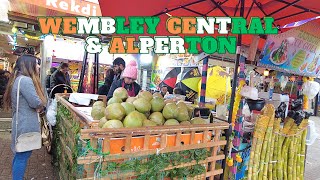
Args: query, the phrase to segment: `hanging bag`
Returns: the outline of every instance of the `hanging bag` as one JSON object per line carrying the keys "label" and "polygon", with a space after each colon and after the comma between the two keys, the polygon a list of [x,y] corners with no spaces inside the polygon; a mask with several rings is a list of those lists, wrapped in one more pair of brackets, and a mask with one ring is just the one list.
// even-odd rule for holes
{"label": "hanging bag", "polygon": [[33,150],[38,149],[40,149],[42,145],[42,137],[40,132],[30,132],[21,134],[18,138],[17,136],[19,115],[19,101],[20,87],[21,79],[23,79],[23,77],[22,76],[19,80],[18,84],[17,93],[17,104],[16,109],[17,107],[16,114],[16,129],[15,138],[16,136],[15,143],[15,148],[16,152],[24,152]]}

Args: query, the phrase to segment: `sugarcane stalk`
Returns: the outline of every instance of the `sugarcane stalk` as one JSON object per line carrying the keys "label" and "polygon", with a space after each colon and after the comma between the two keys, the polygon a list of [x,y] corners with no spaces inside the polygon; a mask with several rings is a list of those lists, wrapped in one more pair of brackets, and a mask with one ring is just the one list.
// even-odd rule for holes
{"label": "sugarcane stalk", "polygon": [[248,167],[248,180],[251,180],[252,176],[253,165],[255,153],[256,148],[257,144],[257,138],[255,137],[253,137],[253,139],[250,152],[250,157]]}
{"label": "sugarcane stalk", "polygon": [[277,178],[280,180],[284,179],[283,176],[283,171],[284,157],[282,156],[282,152],[283,144],[285,137],[283,135],[279,135],[278,138],[278,142],[277,149],[278,147],[277,158],[278,162],[277,166],[276,170],[277,168]]}
{"label": "sugarcane stalk", "polygon": [[287,171],[288,161],[288,152],[290,144],[290,140],[291,141],[289,137],[286,137],[284,143],[282,151],[283,165],[284,166],[280,168],[283,168],[283,180],[287,180],[288,178],[287,179],[288,175]]}
{"label": "sugarcane stalk", "polygon": [[301,168],[300,175],[300,179],[302,180],[304,176],[305,158],[306,143],[307,129],[305,129],[302,134],[302,138],[301,139],[302,143],[301,144],[300,163],[300,170]]}
{"label": "sugarcane stalk", "polygon": [[297,154],[296,169],[297,172],[295,173],[297,174],[296,177],[297,180],[300,180],[300,170],[301,172],[300,167],[300,158],[301,148],[301,144],[302,140],[301,142],[302,137],[300,133],[297,138],[297,146],[295,146],[299,149],[297,149],[297,153],[295,154]]}
{"label": "sugarcane stalk", "polygon": [[288,167],[287,165],[288,171],[288,178],[286,179],[290,180],[293,180],[293,165],[294,159],[293,161],[294,157],[294,139],[293,137],[289,137],[290,139],[290,145],[288,155]]}
{"label": "sugarcane stalk", "polygon": [[271,150],[270,157],[270,161],[273,161],[272,163],[269,163],[268,168],[268,175],[267,179],[277,179],[276,166],[278,164],[274,163],[273,163],[274,161],[277,162],[277,152],[278,146],[277,146],[279,138],[278,134],[280,129],[280,126],[281,118],[276,118],[274,122],[272,138]]}
{"label": "sugarcane stalk", "polygon": [[293,175],[293,180],[296,180],[297,178],[296,179],[297,175],[297,165],[296,167],[297,161],[297,150],[296,146],[297,148],[297,143],[298,139],[297,136],[294,136],[293,151],[294,151],[293,158],[293,164],[292,169],[293,167],[293,172],[292,177]]}

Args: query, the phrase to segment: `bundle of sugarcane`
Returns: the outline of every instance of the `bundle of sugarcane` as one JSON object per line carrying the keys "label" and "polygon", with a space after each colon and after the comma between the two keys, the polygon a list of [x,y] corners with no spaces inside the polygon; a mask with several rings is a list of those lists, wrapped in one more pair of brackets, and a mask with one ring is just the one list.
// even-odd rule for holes
{"label": "bundle of sugarcane", "polygon": [[270,117],[263,115],[262,115],[257,118],[255,128],[253,135],[252,146],[251,145],[250,157],[248,167],[248,180],[255,179],[256,179],[258,171],[259,165],[260,155],[264,138],[268,125],[270,118]]}
{"label": "bundle of sugarcane", "polygon": [[[273,105],[271,104],[267,104],[262,111],[262,114],[269,117],[270,118],[266,132],[263,143],[261,152],[260,159],[259,168],[258,179],[267,179],[268,165],[270,157],[271,146],[274,141],[274,139],[272,139],[273,130],[275,113],[275,109]],[[254,177],[256,175],[255,173]]]}
{"label": "bundle of sugarcane", "polygon": [[[257,179],[260,173],[263,174],[263,169],[264,168],[260,169],[260,164],[259,162],[263,161],[262,158],[263,156],[263,160],[266,155],[266,152],[267,146],[264,146],[264,144],[268,144],[271,136],[270,129],[272,133],[274,117],[275,110],[273,105],[268,104],[264,107],[262,115],[258,117],[257,121],[256,119],[256,124],[253,136],[252,146],[251,148],[248,172],[248,179]],[[266,138],[264,137],[269,136]]]}

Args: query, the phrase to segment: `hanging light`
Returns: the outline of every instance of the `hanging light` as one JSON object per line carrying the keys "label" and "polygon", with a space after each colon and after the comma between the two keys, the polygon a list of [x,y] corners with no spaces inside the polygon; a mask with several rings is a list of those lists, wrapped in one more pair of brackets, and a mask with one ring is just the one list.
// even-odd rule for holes
{"label": "hanging light", "polygon": [[265,77],[269,76],[269,70],[267,69],[265,70],[264,71],[264,76],[267,76]]}

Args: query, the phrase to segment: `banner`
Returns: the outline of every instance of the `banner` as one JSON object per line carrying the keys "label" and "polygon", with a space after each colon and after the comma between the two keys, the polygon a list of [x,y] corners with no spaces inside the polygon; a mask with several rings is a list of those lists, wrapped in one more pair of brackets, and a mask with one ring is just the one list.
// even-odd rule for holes
{"label": "banner", "polygon": [[316,20],[317,21],[312,21],[281,34],[268,36],[264,49],[262,53],[263,56],[258,64],[258,65],[266,68],[298,75],[305,76],[313,76],[311,77],[319,76],[320,72],[320,21]]}

